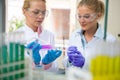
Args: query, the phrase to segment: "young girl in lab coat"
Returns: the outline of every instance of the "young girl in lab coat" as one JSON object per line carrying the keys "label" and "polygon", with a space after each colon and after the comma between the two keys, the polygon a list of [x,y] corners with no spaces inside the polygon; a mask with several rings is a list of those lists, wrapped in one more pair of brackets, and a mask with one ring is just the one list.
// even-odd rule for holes
{"label": "young girl in lab coat", "polygon": [[[54,35],[50,32],[44,29],[43,30],[42,23],[43,21],[46,16],[47,16],[48,12],[46,9],[46,1],[44,0],[25,0],[23,6],[23,13],[25,17],[25,19],[26,21],[24,26],[17,30],[17,31],[21,31],[24,32],[24,41],[26,42],[23,42],[29,44],[30,42],[35,40],[37,39],[39,44],[41,44],[38,46],[43,45],[52,45],[50,46],[54,47],[54,43],[55,43],[54,39]],[[61,51],[53,51],[53,50],[48,52],[48,50],[44,50],[40,49],[41,50],[37,49],[39,50],[33,50],[35,51],[39,51],[36,53],[39,53],[37,57],[35,54],[36,58],[40,58],[39,59],[37,59],[41,61],[38,63],[42,64],[42,65],[46,71],[47,70],[53,72],[57,72],[58,70],[58,68],[56,60],[60,55],[61,53]],[[52,53],[54,54],[52,55],[51,55]],[[56,55],[54,55],[55,52]],[[57,53],[59,54],[56,54]]]}
{"label": "young girl in lab coat", "polygon": [[[68,49],[67,53],[65,57],[64,62],[65,67],[74,66],[83,68],[87,69],[88,68],[89,60],[89,56],[91,56],[90,51],[91,53],[92,48],[95,48],[96,44],[103,40],[104,36],[104,31],[103,33],[102,27],[99,23],[99,21],[104,15],[105,10],[104,7],[104,3],[100,0],[81,0],[79,4],[78,5],[77,10],[77,14],[76,16],[80,24],[81,28],[76,30],[77,31],[74,31],[70,37],[69,41],[69,45],[70,47]],[[111,42],[113,42],[117,39],[111,35],[107,33],[106,41]],[[75,53],[76,53],[78,54],[74,56]]]}

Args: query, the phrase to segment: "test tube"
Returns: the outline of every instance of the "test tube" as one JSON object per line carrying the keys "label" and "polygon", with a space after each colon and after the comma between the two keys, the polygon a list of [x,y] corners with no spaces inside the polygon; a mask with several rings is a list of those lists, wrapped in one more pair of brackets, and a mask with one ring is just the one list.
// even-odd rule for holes
{"label": "test tube", "polygon": [[42,49],[47,49],[48,50],[53,49],[53,46],[49,44],[49,43],[44,40],[40,39],[36,39],[36,41],[39,45],[39,41],[40,42],[44,43],[44,46],[42,43],[41,48]]}
{"label": "test tube", "polygon": [[[14,56],[15,62],[19,63],[19,42],[18,38],[19,40],[18,36],[19,38],[18,32],[15,32],[13,33],[14,37],[14,52],[15,58]],[[19,69],[19,64],[16,64],[15,66],[15,70],[18,71]],[[18,79],[19,78],[19,74],[17,72],[15,75],[15,79]]]}
{"label": "test tube", "polygon": [[[7,50],[7,46],[5,42],[6,34],[5,36],[4,32],[2,36],[3,38],[2,51],[2,65],[7,65],[8,61],[8,55]],[[2,74],[6,75],[4,74],[8,73],[8,71],[7,66],[4,66],[2,70]],[[7,80],[7,76],[5,76],[4,75],[3,80]]]}
{"label": "test tube", "polygon": [[96,76],[96,71],[95,67],[96,63],[96,58],[93,58],[90,63],[90,72],[94,75],[92,76]]}
{"label": "test tube", "polygon": [[114,58],[114,67],[115,71],[114,71],[116,75],[120,74],[119,70],[120,72],[120,42],[117,42],[113,45],[115,45],[114,48],[114,54],[116,54]]}
{"label": "test tube", "polygon": [[[1,66],[2,56],[1,58],[2,51],[1,53],[2,49],[1,46],[2,42],[1,33],[0,34],[0,76],[1,74]],[[0,77],[0,79],[1,79],[1,78]]]}
{"label": "test tube", "polygon": [[[14,51],[14,44],[13,40],[14,38],[13,33],[9,33],[9,37],[8,35],[9,41],[9,46],[8,50],[9,54],[9,62],[10,64],[14,63],[14,53],[13,55]],[[14,71],[14,67],[11,65],[9,68],[9,72],[12,73]],[[9,80],[13,80],[14,79],[13,75],[10,75],[9,78]]]}
{"label": "test tube", "polygon": [[52,46],[50,45],[41,45],[42,47],[42,49],[49,49],[47,50],[52,49]]}
{"label": "test tube", "polygon": [[[1,65],[1,57],[2,59],[1,54],[1,46],[0,49],[0,67]],[[0,75],[1,73],[1,66],[0,68]]]}
{"label": "test tube", "polygon": [[[19,60],[19,45],[18,38],[19,40],[18,36],[19,36],[17,32],[15,33],[14,34],[14,39],[15,37],[14,41],[15,39],[14,44],[14,48],[15,56],[14,59],[15,57],[15,62],[18,62]],[[15,70],[19,70],[19,65],[16,65],[15,68]]]}
{"label": "test tube", "polygon": [[[17,63],[19,63],[19,43],[17,42],[17,38],[15,37],[19,36],[17,33],[13,32],[14,33],[9,33],[9,55],[10,59],[9,57],[10,63],[10,64]],[[19,69],[19,64],[15,64],[15,66],[12,66],[12,64],[9,68],[10,73],[11,72],[15,71],[16,73]],[[14,77],[14,75],[10,75],[9,78],[10,79],[15,79],[13,78],[18,79],[19,78],[19,74],[17,72]]]}
{"label": "test tube", "polygon": [[[53,49],[52,45],[51,45],[45,41],[40,39],[41,40],[36,39],[35,42],[37,44],[39,44],[39,42],[42,42],[40,41],[44,42],[44,46],[42,43],[41,45],[40,43],[41,49],[42,49],[46,50],[44,49],[48,50]],[[29,48],[32,49],[34,45]],[[29,41],[29,43],[30,43],[30,42]]]}
{"label": "test tube", "polygon": [[100,60],[102,60],[101,64],[102,62],[101,66],[102,65],[101,69],[102,71],[102,75],[107,75],[108,73],[108,68],[107,70],[109,56],[107,55],[111,54],[109,52],[109,46],[111,46],[107,43],[103,43],[101,46],[102,55],[102,59]]}
{"label": "test tube", "polygon": [[[20,42],[19,48],[19,52],[20,56],[19,61],[24,61],[24,49],[25,51],[24,42],[24,33],[23,32],[19,32],[19,35],[21,38],[19,42]],[[21,70],[25,69],[25,64],[23,62],[21,65],[20,63],[20,68]],[[23,78],[25,76],[24,72],[21,72],[20,74],[20,78]]]}

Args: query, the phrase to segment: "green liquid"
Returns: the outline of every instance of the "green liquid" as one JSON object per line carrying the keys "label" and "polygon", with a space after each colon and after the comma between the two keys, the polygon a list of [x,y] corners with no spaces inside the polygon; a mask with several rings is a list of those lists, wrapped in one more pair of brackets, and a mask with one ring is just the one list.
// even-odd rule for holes
{"label": "green liquid", "polygon": [[[21,44],[20,47],[20,60],[23,61],[24,61],[24,49],[25,49],[24,45]],[[24,69],[25,67],[26,66],[22,63],[20,66],[21,69]],[[20,76],[21,78],[25,76],[25,74],[24,73],[20,73]]]}
{"label": "green liquid", "polygon": [[[3,65],[7,64],[7,60],[8,56],[7,51],[7,47],[8,46],[4,45],[2,47],[2,55]],[[1,70],[3,70],[2,73],[4,74],[8,72],[7,67],[5,67]],[[7,77],[3,77],[3,80],[7,80]]]}
{"label": "green liquid", "polygon": [[15,80],[17,80],[19,78],[19,74],[15,74]]}
{"label": "green liquid", "polygon": [[[15,62],[19,62],[20,61],[19,59],[20,55],[19,57],[20,48],[20,44],[19,43],[15,43]],[[17,65],[15,65],[15,69],[17,72],[20,68],[19,64]],[[15,74],[15,79],[18,79],[19,78],[19,74]]]}
{"label": "green liquid", "polygon": [[[2,58],[1,55],[1,46],[0,48],[0,67],[1,65]],[[2,72],[1,71],[1,66],[0,69],[0,76]]]}
{"label": "green liquid", "polygon": [[24,47],[25,49],[24,45],[20,45],[20,60],[23,61],[24,59]]}
{"label": "green liquid", "polygon": [[7,53],[7,47],[8,46],[4,45],[2,47],[2,52],[3,64],[7,64],[7,56],[8,58]]}
{"label": "green liquid", "polygon": [[[10,56],[9,57],[10,61],[9,59],[10,63],[13,63],[13,53],[14,47],[14,43],[10,42],[9,47],[9,52]],[[10,72],[14,71],[13,68],[13,66],[10,66],[9,70]]]}
{"label": "green liquid", "polygon": [[14,80],[12,75],[8,77],[9,79],[10,80]]}
{"label": "green liquid", "polygon": [[15,43],[15,50],[14,48],[15,52],[15,61],[18,62],[19,60],[19,44],[17,43]]}
{"label": "green liquid", "polygon": [[[16,42],[14,46],[16,47],[14,48],[15,54],[14,52],[15,58],[15,62],[18,62],[19,60],[19,44],[17,43]],[[15,65],[15,70],[19,70],[19,65]]]}
{"label": "green liquid", "polygon": [[3,77],[3,79],[1,80],[8,80],[7,77]]}
{"label": "green liquid", "polygon": [[26,75],[23,73],[24,72],[20,73],[20,77],[22,78]]}

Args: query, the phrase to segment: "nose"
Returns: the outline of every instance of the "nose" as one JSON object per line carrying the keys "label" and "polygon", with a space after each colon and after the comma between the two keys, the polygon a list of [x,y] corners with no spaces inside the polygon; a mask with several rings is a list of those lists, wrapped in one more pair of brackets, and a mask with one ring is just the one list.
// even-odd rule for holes
{"label": "nose", "polygon": [[79,20],[80,24],[81,23],[85,22],[84,16],[83,18],[82,16]]}
{"label": "nose", "polygon": [[41,13],[39,13],[38,16],[40,18],[44,18],[46,16]]}

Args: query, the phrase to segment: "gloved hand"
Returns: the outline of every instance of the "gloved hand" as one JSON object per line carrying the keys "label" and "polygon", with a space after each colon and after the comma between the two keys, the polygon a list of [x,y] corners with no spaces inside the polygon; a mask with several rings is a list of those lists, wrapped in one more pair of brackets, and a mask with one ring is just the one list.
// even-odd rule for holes
{"label": "gloved hand", "polygon": [[73,57],[72,65],[76,66],[77,67],[83,67],[85,60],[85,58],[80,54],[75,54]]}
{"label": "gloved hand", "polygon": [[70,64],[73,60],[73,57],[74,53],[78,53],[79,55],[79,51],[77,51],[77,47],[76,46],[72,46],[68,48],[67,53]]}
{"label": "gloved hand", "polygon": [[42,60],[43,65],[44,64],[48,64],[54,61],[55,60],[61,55],[62,51],[60,50],[48,50],[47,54],[45,56]]}
{"label": "gloved hand", "polygon": [[85,59],[82,55],[77,49],[78,48],[74,46],[70,46],[72,47],[69,47],[67,52],[68,58],[70,63],[72,63],[72,65],[78,67],[82,67],[84,65]]}
{"label": "gloved hand", "polygon": [[39,53],[40,48],[41,50],[41,45],[39,44],[35,41],[32,42],[26,46],[26,48],[31,49],[32,49],[33,54],[32,55],[34,63],[37,65],[40,63],[41,57]]}

